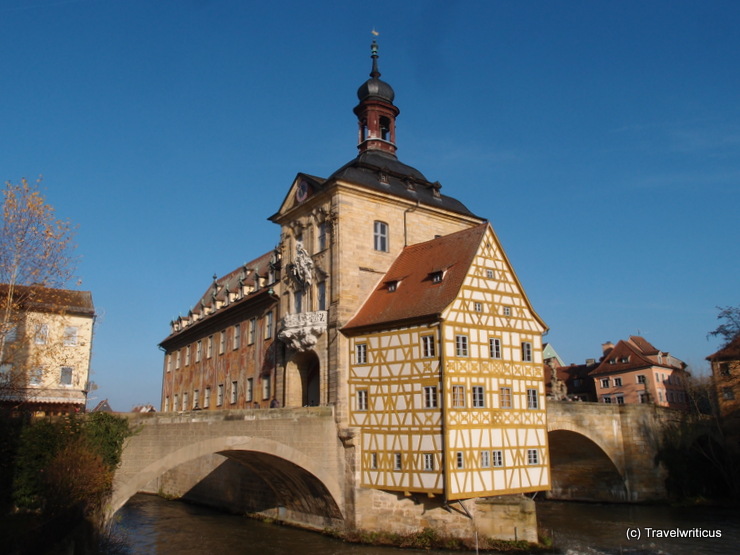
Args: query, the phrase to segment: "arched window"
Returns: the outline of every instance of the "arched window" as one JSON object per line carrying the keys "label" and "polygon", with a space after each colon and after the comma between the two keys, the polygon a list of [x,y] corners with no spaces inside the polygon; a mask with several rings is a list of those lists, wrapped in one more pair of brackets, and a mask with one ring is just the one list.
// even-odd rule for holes
{"label": "arched window", "polygon": [[380,221],[374,221],[374,247],[375,251],[388,252],[389,249],[388,224],[384,222]]}
{"label": "arched window", "polygon": [[388,141],[390,140],[390,119],[386,117],[382,117],[379,119],[380,125],[380,133],[381,139]]}

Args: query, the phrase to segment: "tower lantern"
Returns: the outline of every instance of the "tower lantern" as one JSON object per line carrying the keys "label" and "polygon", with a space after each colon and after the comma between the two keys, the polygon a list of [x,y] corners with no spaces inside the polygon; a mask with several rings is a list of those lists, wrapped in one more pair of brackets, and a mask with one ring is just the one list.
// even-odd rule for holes
{"label": "tower lantern", "polygon": [[393,103],[395,94],[391,86],[379,78],[381,74],[378,69],[378,47],[377,42],[373,41],[371,47],[372,68],[369,79],[359,88],[357,92],[359,103],[354,109],[354,113],[357,115],[359,128],[358,149],[361,153],[371,150],[379,150],[394,155],[396,151],[395,120],[400,111]]}

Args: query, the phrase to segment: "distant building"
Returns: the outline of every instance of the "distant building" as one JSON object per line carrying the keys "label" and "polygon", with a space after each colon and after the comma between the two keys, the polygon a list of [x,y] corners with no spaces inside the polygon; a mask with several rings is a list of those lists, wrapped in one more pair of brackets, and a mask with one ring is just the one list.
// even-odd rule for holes
{"label": "distant building", "polygon": [[131,410],[132,413],[152,413],[157,412],[155,407],[153,405],[149,404],[144,404],[146,405],[138,405],[134,406]]}
{"label": "distant building", "polygon": [[108,401],[108,399],[105,399],[101,401],[89,412],[103,412],[112,413],[113,411]]}
{"label": "distant building", "polygon": [[7,409],[49,415],[84,412],[87,398],[90,360],[95,313],[90,292],[36,287],[14,286],[10,295],[8,285],[0,285],[0,304],[10,303],[11,319],[2,333],[2,358],[0,362],[0,405]]}
{"label": "distant building", "polygon": [[603,355],[599,364],[588,374],[593,378],[598,401],[604,403],[627,404],[652,403],[661,406],[685,410],[689,407],[685,386],[686,375],[685,370],[686,364],[669,353],[656,348],[643,338],[638,336],[630,336],[629,340],[621,340],[615,345],[606,342],[602,347]]}
{"label": "distant building", "polygon": [[711,364],[712,374],[720,415],[723,419],[740,418],[740,335],[737,335],[734,339],[717,352],[706,358]]}
{"label": "distant building", "polygon": [[[593,402],[597,401],[596,391],[594,380],[589,374],[598,367],[598,363],[593,359],[588,359],[585,364],[578,365],[574,364],[558,367],[553,370],[549,367],[546,368],[547,373],[545,379],[551,383],[553,382],[552,374],[554,371],[554,377],[565,386],[565,399],[575,401]],[[553,389],[551,385],[548,389]]]}

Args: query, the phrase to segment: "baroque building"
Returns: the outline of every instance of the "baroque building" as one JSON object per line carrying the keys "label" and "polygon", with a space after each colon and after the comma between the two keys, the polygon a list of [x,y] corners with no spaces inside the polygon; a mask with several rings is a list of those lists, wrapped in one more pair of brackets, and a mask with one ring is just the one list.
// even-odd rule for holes
{"label": "baroque building", "polygon": [[377,44],[372,44],[370,78],[360,86],[355,114],[358,122],[358,155],[326,178],[298,173],[271,221],[280,226],[279,247],[221,278],[216,278],[190,312],[172,323],[170,335],[160,344],[165,353],[162,410],[290,407],[332,405],[341,442],[356,446],[356,507],[381,503],[385,492],[450,501],[548,489],[550,485],[541,338],[547,328],[530,303],[490,223],[441,190],[441,185],[397,158],[396,108],[393,88],[379,77]]}
{"label": "baroque building", "polygon": [[53,415],[84,412],[87,399],[92,341],[95,312],[90,292],[50,288],[2,284],[0,288],[0,305],[8,316],[2,324],[0,359],[0,406],[7,410],[29,412],[39,415]]}

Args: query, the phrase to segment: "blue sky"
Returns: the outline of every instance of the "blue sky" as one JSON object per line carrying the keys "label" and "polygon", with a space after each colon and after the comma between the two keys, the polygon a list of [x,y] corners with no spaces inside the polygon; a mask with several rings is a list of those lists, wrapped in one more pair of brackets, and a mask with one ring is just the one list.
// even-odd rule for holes
{"label": "blue sky", "polygon": [[547,1],[253,2],[230,0],[0,0],[0,31],[3,89],[0,107],[0,179],[14,181],[43,175],[45,194],[60,216],[76,222],[81,288],[92,291],[99,316],[94,344],[91,406],[106,397],[116,411],[146,402],[159,406],[162,360],[157,344],[169,333],[169,321],[190,309],[212,280],[276,246],[280,229],[269,221],[298,171],[326,177],[356,155],[356,88],[369,77],[371,28],[380,31],[380,71],[396,91],[398,158],[443,184],[443,191],[491,221],[535,308],[551,328],[547,337],[567,363],[600,356],[601,343],[639,334],[701,371],[718,343],[705,337],[717,324],[715,306],[740,305],[740,224],[740,2]]}

